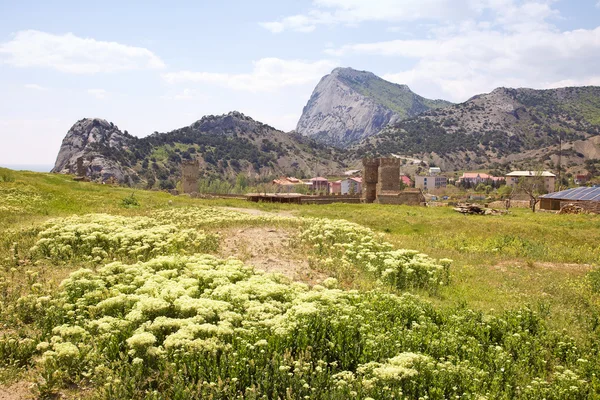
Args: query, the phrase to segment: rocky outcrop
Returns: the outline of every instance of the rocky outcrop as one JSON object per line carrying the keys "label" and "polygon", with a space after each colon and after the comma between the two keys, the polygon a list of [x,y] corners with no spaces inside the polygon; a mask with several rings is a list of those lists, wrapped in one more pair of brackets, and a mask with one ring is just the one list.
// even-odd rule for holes
{"label": "rocky outcrop", "polygon": [[237,112],[231,112],[220,116],[206,116],[188,126],[165,133],[155,133],[140,139],[121,131],[113,124],[101,119],[84,119],[76,123],[69,131],[63,141],[53,172],[77,174],[77,159],[83,159],[83,175],[92,180],[98,181],[115,180],[121,183],[142,186],[148,188],[173,189],[180,179],[182,164],[196,159],[202,173],[202,178],[215,181],[234,180],[240,175],[261,181],[272,176],[284,175],[303,176],[326,175],[346,168],[344,152],[332,149],[296,133],[285,133]]}
{"label": "rocky outcrop", "polygon": [[77,174],[77,159],[82,157],[85,176],[93,180],[105,181],[112,179],[124,183],[131,183],[134,172],[120,163],[112,157],[107,156],[107,149],[127,149],[132,140],[131,136],[120,131],[114,124],[98,118],[86,118],[75,123],[64,138],[52,172],[73,174]]}
{"label": "rocky outcrop", "polygon": [[336,68],[328,75],[321,79],[304,109],[296,129],[301,134],[313,137],[324,143],[343,147],[357,142],[378,132],[385,127],[405,118],[411,117],[434,108],[439,108],[452,104],[444,101],[426,99],[414,93],[405,85],[399,85],[384,80],[369,72],[363,71],[357,71],[350,68]]}

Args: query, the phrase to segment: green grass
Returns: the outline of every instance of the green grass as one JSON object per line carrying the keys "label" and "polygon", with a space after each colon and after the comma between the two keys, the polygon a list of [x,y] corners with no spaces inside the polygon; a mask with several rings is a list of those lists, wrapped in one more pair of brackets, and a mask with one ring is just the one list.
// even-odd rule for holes
{"label": "green grass", "polygon": [[[385,235],[385,239],[396,247],[414,249],[436,258],[449,258],[454,260],[451,270],[451,284],[433,296],[417,291],[443,309],[466,307],[494,314],[528,305],[545,317],[552,328],[565,331],[583,341],[595,336],[600,314],[600,303],[597,293],[591,290],[586,277],[589,271],[600,263],[600,215],[559,215],[547,213],[533,213],[524,209],[512,209],[510,214],[502,216],[466,216],[455,212],[450,208],[344,204],[320,205],[257,204],[235,199],[194,199],[184,196],[172,196],[163,192],[145,191],[86,182],[75,182],[69,176],[28,172],[15,172],[0,168],[0,206],[9,204],[12,211],[0,211],[0,276],[11,281],[11,287],[3,288],[3,301],[10,302],[29,289],[26,270],[37,271],[39,281],[59,283],[75,266],[53,267],[44,263],[33,265],[27,259],[27,250],[33,246],[41,223],[49,218],[98,212],[127,216],[138,215],[152,216],[156,211],[178,206],[201,205],[258,209],[266,212],[290,214],[299,216],[344,219],[361,224]],[[133,192],[139,206],[130,207],[124,202]],[[1,197],[9,191],[25,195],[12,200]]]}

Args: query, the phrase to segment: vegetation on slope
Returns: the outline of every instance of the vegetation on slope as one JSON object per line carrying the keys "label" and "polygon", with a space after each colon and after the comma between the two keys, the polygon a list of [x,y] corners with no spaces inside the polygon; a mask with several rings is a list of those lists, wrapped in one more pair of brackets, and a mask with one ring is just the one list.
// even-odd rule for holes
{"label": "vegetation on slope", "polygon": [[447,101],[427,99],[414,93],[405,85],[400,85],[389,82],[370,73],[340,74],[340,79],[352,88],[368,98],[395,112],[402,118],[411,117],[431,109],[443,108],[453,104]]}
{"label": "vegetation on slope", "polygon": [[[454,168],[472,168],[506,161],[509,157],[513,160],[528,156],[537,157],[540,162],[549,162],[556,151],[561,137],[564,144],[584,140],[600,134],[600,87],[574,87],[548,90],[512,89],[499,88],[491,93],[477,96],[464,103],[426,112],[414,118],[399,122],[396,126],[386,129],[357,148],[357,155],[362,156],[369,153],[382,154],[397,153],[405,155],[419,155],[424,156],[435,153]],[[569,162],[583,163],[582,158],[565,153]],[[542,150],[541,154],[528,154],[536,150]]]}
{"label": "vegetation on slope", "polygon": [[[598,216],[538,214],[517,210],[503,217],[463,216],[444,208],[341,204],[322,206],[262,205],[262,209],[287,213],[252,215],[205,206],[256,207],[246,202],[226,200],[196,200],[185,197],[129,189],[74,181],[65,176],[0,170],[0,208],[0,237],[0,322],[5,325],[0,342],[0,381],[29,380],[41,397],[60,392],[83,398],[376,398],[591,398],[599,395],[597,332],[600,309],[597,271],[589,265],[600,261]],[[235,259],[221,260],[212,253],[225,226],[241,228],[259,225],[300,232],[295,247],[314,266],[336,277],[311,287],[276,274],[265,274]],[[449,270],[435,260],[406,248],[455,259]],[[29,205],[19,193],[34,193],[40,198]],[[195,240],[179,240],[195,232]],[[178,234],[168,234],[173,224]],[[126,230],[133,224],[136,232]]]}

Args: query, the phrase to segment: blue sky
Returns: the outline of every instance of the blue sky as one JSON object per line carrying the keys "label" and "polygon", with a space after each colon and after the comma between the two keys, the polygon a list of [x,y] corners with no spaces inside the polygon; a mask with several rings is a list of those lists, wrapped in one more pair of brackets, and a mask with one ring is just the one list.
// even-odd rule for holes
{"label": "blue sky", "polygon": [[76,120],[86,117],[102,117],[137,136],[180,128],[208,115],[237,110],[285,131],[293,129],[309,96],[321,77],[339,65],[372,71],[388,80],[409,85],[415,92],[430,98],[442,98],[457,102],[499,86],[545,88],[578,85],[600,85],[600,0],[367,0],[245,1],[113,1],[93,2],[71,1],[0,1],[0,164],[53,164],[64,135]]}

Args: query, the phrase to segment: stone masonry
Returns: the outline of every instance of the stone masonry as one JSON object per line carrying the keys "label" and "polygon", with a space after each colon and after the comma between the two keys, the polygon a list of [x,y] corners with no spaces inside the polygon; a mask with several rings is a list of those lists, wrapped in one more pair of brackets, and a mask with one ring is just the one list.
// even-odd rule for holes
{"label": "stone masonry", "polygon": [[199,167],[199,160],[194,160],[192,161],[184,161],[182,164],[182,189],[184,193],[190,194],[198,191]]}
{"label": "stone masonry", "polygon": [[366,203],[372,203],[376,200],[377,196],[377,185],[379,177],[378,169],[379,167],[379,159],[368,159],[364,158],[363,161],[363,195]]}
{"label": "stone masonry", "polygon": [[84,158],[85,157],[81,156],[77,158],[76,163],[76,175],[79,177],[84,177],[86,174],[86,170],[84,166]]}
{"label": "stone masonry", "polygon": [[426,202],[421,190],[400,190],[400,172],[401,160],[396,158],[377,158],[371,159],[365,158],[363,161],[363,196],[365,203],[394,204],[401,204],[418,205]]}
{"label": "stone masonry", "polygon": [[396,192],[400,192],[400,166],[401,164],[400,159],[394,158],[379,158],[379,169],[378,174],[379,176],[377,186],[377,194],[379,195],[389,191]]}

